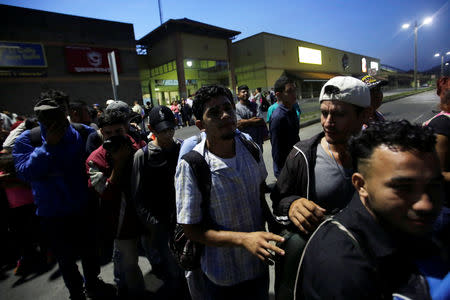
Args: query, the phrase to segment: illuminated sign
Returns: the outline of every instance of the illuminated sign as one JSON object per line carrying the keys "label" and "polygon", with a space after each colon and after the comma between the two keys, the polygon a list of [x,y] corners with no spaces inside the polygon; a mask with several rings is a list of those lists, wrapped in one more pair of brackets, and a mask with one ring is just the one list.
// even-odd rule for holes
{"label": "illuminated sign", "polygon": [[38,43],[30,43],[12,42],[0,41],[0,67],[17,67],[22,68],[47,67],[44,49],[42,45]]}
{"label": "illuminated sign", "polygon": [[370,67],[371,69],[375,69],[377,71],[379,70],[379,66],[378,62],[372,61],[370,63]]}
{"label": "illuminated sign", "polygon": [[309,48],[303,47],[298,47],[299,57],[299,62],[301,63],[305,63],[322,65],[322,60],[321,51],[316,49]]}
{"label": "illuminated sign", "polygon": [[362,58],[361,63],[362,71],[363,73],[367,73],[367,62],[365,58]]}
{"label": "illuminated sign", "polygon": [[119,52],[117,49],[105,48],[99,48],[79,46],[66,46],[65,51],[66,61],[69,72],[78,73],[109,73],[108,52],[114,51],[115,55],[116,63],[119,74],[121,70]]}

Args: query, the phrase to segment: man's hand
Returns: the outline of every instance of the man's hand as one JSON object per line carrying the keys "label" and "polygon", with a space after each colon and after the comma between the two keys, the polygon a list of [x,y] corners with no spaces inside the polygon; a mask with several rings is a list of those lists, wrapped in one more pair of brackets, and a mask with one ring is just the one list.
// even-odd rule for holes
{"label": "man's hand", "polygon": [[63,137],[67,129],[68,125],[68,121],[66,120],[63,122],[55,122],[47,128],[46,141],[48,145],[55,145],[59,143]]}
{"label": "man's hand", "polygon": [[289,218],[300,231],[306,234],[308,234],[313,231],[314,231],[324,218],[326,210],[321,207],[313,202],[305,198],[299,198],[292,203],[289,209]]}
{"label": "man's hand", "polygon": [[283,242],[284,238],[278,235],[268,232],[261,231],[257,232],[244,233],[242,240],[243,247],[263,261],[269,261],[274,255],[273,253],[284,255],[285,253],[283,250],[276,246],[268,242],[272,241],[279,242]]}
{"label": "man's hand", "polygon": [[111,156],[113,160],[114,164],[114,166],[122,166],[126,164],[130,158],[132,153],[132,149],[130,146],[126,144],[122,144],[117,150],[117,151],[111,153]]}

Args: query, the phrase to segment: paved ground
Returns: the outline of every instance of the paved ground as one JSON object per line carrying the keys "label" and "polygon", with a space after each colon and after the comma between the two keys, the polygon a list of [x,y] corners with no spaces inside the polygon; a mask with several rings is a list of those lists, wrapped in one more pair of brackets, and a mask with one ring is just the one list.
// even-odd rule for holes
{"label": "paved ground", "polygon": [[[27,299],[38,300],[68,299],[68,294],[56,266],[48,270],[44,270],[40,273],[31,275],[25,278],[16,277],[12,273],[12,268],[2,268],[0,271],[0,299],[11,300]],[[392,102],[384,104],[380,109],[388,119],[399,119],[404,118],[416,123],[421,123],[429,118],[434,114],[432,110],[436,110],[439,100],[434,91],[429,91]],[[147,287],[150,291],[156,291],[163,283],[150,273],[151,267],[147,260],[141,257],[139,263],[145,275]],[[268,184],[274,183],[275,179],[273,175],[272,162],[270,148],[270,141],[264,142],[264,159],[269,175],[267,179]],[[310,137],[320,132],[321,127],[319,123],[301,129],[300,135],[302,140]],[[199,130],[194,126],[176,130],[176,137],[185,138],[196,134]],[[102,276],[106,282],[113,283],[112,263],[109,263],[102,268]],[[274,270],[271,266],[271,293],[273,298],[273,278]],[[266,197],[269,201],[267,193]]]}

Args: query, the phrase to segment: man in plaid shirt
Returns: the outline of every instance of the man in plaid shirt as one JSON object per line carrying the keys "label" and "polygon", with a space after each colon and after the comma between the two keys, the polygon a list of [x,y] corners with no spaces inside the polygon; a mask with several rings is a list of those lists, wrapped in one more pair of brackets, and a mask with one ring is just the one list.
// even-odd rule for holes
{"label": "man in plaid shirt", "polygon": [[[201,274],[194,279],[203,281],[202,299],[268,299],[269,278],[268,264],[273,253],[283,255],[285,251],[268,242],[284,241],[282,237],[265,231],[261,199],[265,195],[261,191],[261,187],[267,175],[263,160],[259,151],[260,160],[257,162],[236,133],[236,116],[231,92],[224,87],[214,85],[201,88],[196,94],[193,106],[197,126],[206,133],[206,139],[197,144],[194,149],[202,155],[210,168],[211,176],[210,202],[207,210],[208,216],[203,215],[201,204],[202,198],[198,184],[203,184],[197,181],[189,164],[183,158],[179,164],[175,175],[177,216],[177,222],[183,225],[185,233],[193,240],[205,245],[201,261]],[[214,226],[205,225],[205,218],[209,219]],[[191,292],[194,300],[197,296]]]}

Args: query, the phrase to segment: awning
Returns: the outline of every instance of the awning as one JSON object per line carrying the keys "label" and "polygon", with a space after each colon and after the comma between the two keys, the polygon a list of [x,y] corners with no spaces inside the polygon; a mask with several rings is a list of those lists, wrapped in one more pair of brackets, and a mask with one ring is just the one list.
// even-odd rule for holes
{"label": "awning", "polygon": [[330,73],[316,72],[309,72],[293,71],[289,71],[285,70],[285,72],[286,76],[290,77],[294,77],[303,81],[326,81],[336,76],[343,75],[341,74]]}

